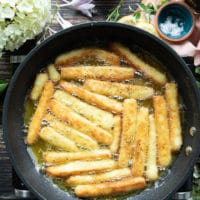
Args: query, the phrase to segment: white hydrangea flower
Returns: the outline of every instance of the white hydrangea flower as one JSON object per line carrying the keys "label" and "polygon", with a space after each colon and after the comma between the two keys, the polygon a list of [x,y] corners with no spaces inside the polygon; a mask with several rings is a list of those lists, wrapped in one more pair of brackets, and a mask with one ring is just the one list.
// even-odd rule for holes
{"label": "white hydrangea flower", "polygon": [[3,31],[0,31],[0,50],[4,48],[5,44],[6,46],[7,37]]}
{"label": "white hydrangea flower", "polygon": [[17,4],[16,8],[17,8],[19,12],[25,12],[29,13],[33,12],[33,6],[35,5],[30,4],[28,1],[24,0],[23,0],[18,4]]}
{"label": "white hydrangea flower", "polygon": [[19,1],[17,0],[0,0],[2,5],[5,5],[6,4],[12,7],[16,6],[14,5]]}
{"label": "white hydrangea flower", "polygon": [[0,57],[3,50],[8,50],[12,51],[19,48],[23,43],[30,39],[32,39],[42,31],[45,25],[50,18],[51,14],[50,12],[51,0],[0,0]]}
{"label": "white hydrangea flower", "polygon": [[14,18],[15,12],[11,7],[7,7],[6,5],[6,7],[2,5],[0,5],[0,21],[4,21],[6,19],[11,19],[12,20]]}

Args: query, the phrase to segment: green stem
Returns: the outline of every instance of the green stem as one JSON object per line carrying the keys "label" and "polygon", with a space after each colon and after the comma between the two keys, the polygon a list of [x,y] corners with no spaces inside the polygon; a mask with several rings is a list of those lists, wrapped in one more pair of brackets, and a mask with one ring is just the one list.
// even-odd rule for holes
{"label": "green stem", "polygon": [[124,0],[120,0],[119,4],[114,8],[108,16],[106,20],[106,21],[115,22],[119,19],[120,15],[120,10],[123,4],[124,4]]}

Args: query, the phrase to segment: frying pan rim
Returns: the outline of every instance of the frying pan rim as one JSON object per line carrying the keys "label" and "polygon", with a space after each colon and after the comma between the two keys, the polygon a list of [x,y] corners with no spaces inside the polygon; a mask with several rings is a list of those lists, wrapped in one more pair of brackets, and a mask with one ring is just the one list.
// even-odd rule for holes
{"label": "frying pan rim", "polygon": [[[137,31],[144,35],[144,34],[153,39],[157,43],[168,51],[174,57],[184,66],[184,69],[189,76],[191,81],[192,86],[197,99],[200,99],[200,95],[199,90],[195,84],[195,80],[190,70],[185,64],[185,63],[181,57],[179,57],[177,53],[168,46],[165,42],[161,41],[156,37],[152,35],[137,28],[128,25],[116,23],[108,22],[89,22],[87,23],[79,24],[64,30],[48,38],[40,44],[31,50],[24,60],[17,69],[15,73],[12,77],[9,84],[4,101],[3,110],[3,134],[7,149],[12,163],[16,170],[17,174],[19,174],[20,178],[25,182],[28,187],[29,185],[24,178],[20,170],[16,165],[16,160],[9,145],[8,137],[6,137],[8,128],[7,128],[6,124],[8,104],[9,102],[9,95],[12,90],[13,90],[15,81],[16,81],[18,76],[30,58],[41,48],[53,40],[57,37],[59,37],[63,34],[67,34],[67,32],[70,32],[78,29],[85,28],[91,28],[94,26],[109,26],[125,28]],[[38,198],[42,198],[44,199],[43,195],[39,194],[38,192],[33,190],[33,188],[28,188],[35,193]],[[195,159],[195,157],[193,157],[193,161],[190,165],[193,166],[193,162],[196,162],[198,158],[198,154]],[[188,170],[187,175],[182,179],[186,180],[187,176],[190,172],[190,170]],[[167,199],[169,195],[172,196],[169,193],[166,197]],[[199,102],[199,108],[198,108],[200,111],[200,104]],[[200,148],[198,153],[199,154],[200,152]],[[174,193],[176,192],[175,190]]]}

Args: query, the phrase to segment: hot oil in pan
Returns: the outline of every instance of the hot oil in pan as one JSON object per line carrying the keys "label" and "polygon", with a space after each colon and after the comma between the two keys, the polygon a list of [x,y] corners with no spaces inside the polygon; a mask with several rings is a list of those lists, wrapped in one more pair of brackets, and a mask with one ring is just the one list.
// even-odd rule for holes
{"label": "hot oil in pan", "polygon": [[[42,152],[54,150],[52,151],[60,151],[60,149],[58,149],[40,139],[39,139],[37,143],[31,146],[28,151],[33,160],[36,161],[37,164],[36,168],[39,168],[40,173],[45,173],[44,170],[44,165],[42,156]],[[29,99],[28,99],[25,104],[25,113],[24,118],[25,126],[27,126],[34,112],[32,111],[36,110],[33,108],[35,107],[33,102]],[[95,200],[106,200],[104,199],[116,200],[114,199],[120,200],[125,199],[134,195],[140,194],[139,193],[143,190],[136,190],[138,191],[121,194],[117,196],[116,195],[107,197],[103,197],[93,198]],[[73,188],[67,187],[66,186],[63,179],[61,178],[50,178],[54,184],[55,184],[61,189],[67,192],[71,195],[74,196]],[[153,185],[152,183],[148,183],[146,188],[148,188],[152,186]]]}
{"label": "hot oil in pan", "polygon": [[[122,83],[128,84],[148,86],[154,88],[156,95],[164,95],[164,87],[147,78],[145,78],[142,72],[136,70],[134,78],[122,81]],[[43,161],[42,154],[45,151],[62,151],[62,149],[57,148],[47,143],[40,139],[36,143],[31,146],[31,149],[37,159],[38,164],[42,169],[45,165]],[[25,127],[29,124],[32,117],[35,111],[38,102],[30,100],[28,93],[27,98],[25,105],[25,112],[24,117]],[[162,71],[163,67],[161,63],[159,62],[153,57],[146,52],[137,47],[132,49],[139,57],[155,66],[158,69]],[[98,66],[96,65],[102,66],[106,64],[100,60],[98,60],[89,57],[89,58],[81,60],[71,65],[93,65]],[[160,178],[157,182],[153,183],[147,181],[147,186],[145,189],[152,187],[157,187],[162,180],[166,175],[166,174],[170,173],[170,169],[166,168],[159,169],[159,174]],[[137,194],[143,190],[138,190],[135,192],[130,192],[118,195],[111,196],[107,197],[100,197],[94,199],[119,199],[119,200],[127,198]],[[74,195],[73,191],[73,187],[71,188],[65,186],[64,179],[60,178],[51,178],[53,182],[57,185],[62,189],[68,192],[73,196]],[[153,114],[153,105],[152,98],[145,100],[138,100],[138,106],[143,106],[149,108],[149,112]],[[70,82],[77,85],[82,85],[85,81],[81,79],[79,80],[71,80]],[[116,99],[121,103],[125,99],[118,95],[110,96],[110,98]],[[126,66],[130,65],[123,59],[121,59],[121,65]],[[168,82],[174,82],[173,78],[168,74],[167,75]],[[42,124],[42,126],[47,126],[45,120]],[[105,148],[105,144],[99,147],[101,148]],[[115,154],[114,158],[118,158],[118,154]],[[176,155],[173,155],[173,161],[176,157]],[[47,69],[42,69],[43,73]],[[56,85],[55,89],[60,89]],[[182,117],[184,112],[181,111]]]}

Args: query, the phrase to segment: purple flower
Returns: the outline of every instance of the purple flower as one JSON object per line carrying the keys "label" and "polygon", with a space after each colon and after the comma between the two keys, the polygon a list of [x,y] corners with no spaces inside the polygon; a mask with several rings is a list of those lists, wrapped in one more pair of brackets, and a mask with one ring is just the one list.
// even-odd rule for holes
{"label": "purple flower", "polygon": [[56,19],[59,24],[60,24],[63,29],[67,28],[72,26],[72,24],[68,21],[63,18],[59,12],[57,12]]}
{"label": "purple flower", "polygon": [[[63,30],[64,29],[65,29],[72,26],[72,24],[68,21],[63,18],[59,12],[57,12],[55,18],[58,23],[59,23]],[[50,27],[48,27],[49,35],[53,35],[54,34],[58,32]]]}
{"label": "purple flower", "polygon": [[92,0],[73,0],[70,2],[66,0],[62,0],[66,3],[64,4],[62,4],[58,7],[65,7],[65,6],[75,10],[78,10],[84,14],[89,17],[92,17],[92,9],[96,6],[90,2],[94,1]]}

